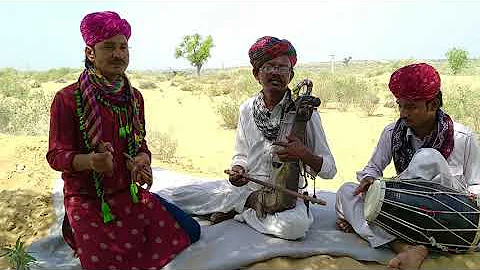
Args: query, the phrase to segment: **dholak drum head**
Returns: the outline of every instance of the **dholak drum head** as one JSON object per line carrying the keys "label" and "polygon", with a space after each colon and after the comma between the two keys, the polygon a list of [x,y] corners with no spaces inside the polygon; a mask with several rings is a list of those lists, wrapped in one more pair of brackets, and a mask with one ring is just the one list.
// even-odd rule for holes
{"label": "dholak drum head", "polygon": [[385,194],[385,182],[376,180],[370,186],[366,194],[364,206],[364,215],[367,221],[372,222],[376,219],[381,210],[383,201]]}

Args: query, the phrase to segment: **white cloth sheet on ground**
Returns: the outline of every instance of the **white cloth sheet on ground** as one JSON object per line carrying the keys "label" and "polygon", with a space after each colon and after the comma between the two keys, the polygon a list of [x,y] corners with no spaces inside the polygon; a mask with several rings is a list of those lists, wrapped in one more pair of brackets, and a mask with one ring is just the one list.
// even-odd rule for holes
{"label": "white cloth sheet on ground", "polygon": [[295,208],[270,215],[269,213],[265,218],[257,217],[255,210],[251,208],[244,208],[245,203],[249,195],[255,190],[261,189],[259,184],[252,183],[239,187],[232,186],[227,180],[220,180],[211,182],[184,186],[180,189],[166,189],[162,191],[162,194],[176,205],[188,213],[198,215],[202,215],[217,212],[227,213],[234,210],[238,213],[235,217],[235,220],[244,222],[259,232],[275,236],[289,240],[295,240],[304,237],[313,222],[313,216],[307,214],[307,209],[303,201],[298,200]]}
{"label": "white cloth sheet on ground", "polygon": [[[335,222],[336,216],[334,208],[335,200],[335,193],[327,192],[317,192],[318,197],[328,201],[328,206],[312,206],[311,208],[314,219],[313,223],[305,238],[297,241],[291,241],[269,236],[256,231],[244,223],[233,220],[229,220],[213,226],[202,226],[202,235],[199,241],[191,246],[181,253],[164,268],[167,269],[238,269],[253,263],[280,256],[300,258],[320,254],[329,254],[335,256],[348,256],[361,261],[373,261],[384,263],[393,257],[393,253],[387,249],[378,249],[370,248],[368,243],[354,234],[346,234],[335,229]],[[63,199],[62,190],[63,182],[59,178],[53,192],[54,206],[57,217],[56,222],[52,227],[49,236],[33,243],[28,249],[37,259],[39,263],[31,269],[80,269],[79,260],[73,257],[73,253],[63,239],[61,235],[61,224],[63,216]],[[213,179],[204,179],[196,178],[156,168],[153,171],[155,180],[151,190],[158,193],[168,199],[173,186],[181,190],[183,186],[195,183],[203,183],[207,184]]]}

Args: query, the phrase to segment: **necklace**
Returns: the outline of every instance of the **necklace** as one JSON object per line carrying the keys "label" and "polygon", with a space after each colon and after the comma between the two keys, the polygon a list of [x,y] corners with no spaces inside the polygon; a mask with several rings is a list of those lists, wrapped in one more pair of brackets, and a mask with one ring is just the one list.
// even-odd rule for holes
{"label": "necklace", "polygon": [[[128,155],[135,156],[136,152],[135,142],[133,137],[132,126],[128,121],[128,111],[126,107],[121,107],[114,105],[98,96],[96,96],[97,100],[98,100],[107,107],[111,108],[116,115],[119,122],[119,136],[123,139],[127,138]],[[92,175],[95,185],[96,194],[101,202],[101,209],[104,223],[108,223],[114,219],[110,206],[104,199],[104,191],[102,183],[103,178],[103,174],[93,171]],[[74,93],[76,104],[76,113],[79,120],[80,130],[82,134],[83,142],[89,153],[90,152],[95,149],[90,145],[86,128],[84,116],[84,108],[82,104],[82,98],[79,87]],[[130,190],[130,194],[134,203],[139,203],[138,194],[138,188],[131,178]],[[126,122],[124,125],[122,118],[122,112],[125,116]]]}

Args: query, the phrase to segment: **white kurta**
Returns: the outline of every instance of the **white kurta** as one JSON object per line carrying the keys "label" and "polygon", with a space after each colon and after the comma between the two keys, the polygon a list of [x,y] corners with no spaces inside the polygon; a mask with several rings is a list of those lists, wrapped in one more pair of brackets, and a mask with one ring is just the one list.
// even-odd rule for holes
{"label": "white kurta", "polygon": [[[236,215],[235,219],[245,223],[262,233],[269,234],[286,239],[296,239],[304,237],[313,222],[313,215],[307,215],[307,209],[302,200],[298,200],[295,208],[270,215],[263,219],[257,218],[255,211],[250,208],[243,208],[250,193],[263,187],[251,181],[242,187],[235,187],[227,180],[222,182],[215,182],[207,184],[184,186],[172,194],[172,201],[181,208],[190,213],[202,215],[217,212],[227,212],[234,210],[241,214]],[[268,141],[257,127],[253,118],[253,102],[254,98],[250,98],[240,106],[239,118],[234,155],[232,161],[232,165],[241,165],[251,177],[266,181],[271,181],[270,176],[272,172],[272,142]],[[332,179],[336,173],[335,162],[328,145],[319,114],[315,110],[306,128],[306,143],[315,155],[323,156],[323,164],[317,175],[325,179]],[[273,109],[270,119],[278,119],[281,115],[281,106],[285,98]],[[311,169],[307,168],[310,173],[315,174]]]}
{"label": "white kurta", "polygon": [[[407,169],[397,177],[403,179],[419,177],[426,180],[438,182],[464,192],[479,193],[480,189],[480,150],[474,134],[469,129],[462,125],[454,122],[454,149],[446,161],[437,150],[426,148],[419,149],[423,143],[410,129],[407,133],[414,147],[417,151]],[[358,184],[346,183],[337,192],[336,210],[339,217],[348,221],[352,226],[357,234],[368,241],[375,248],[391,241],[396,238],[376,225],[369,225],[365,219],[363,210],[364,206],[364,195],[353,196],[354,191]],[[395,123],[389,125],[384,129],[377,146],[370,160],[365,168],[357,173],[357,178],[359,182],[367,176],[375,178],[382,178],[384,170],[392,160],[391,139]]]}

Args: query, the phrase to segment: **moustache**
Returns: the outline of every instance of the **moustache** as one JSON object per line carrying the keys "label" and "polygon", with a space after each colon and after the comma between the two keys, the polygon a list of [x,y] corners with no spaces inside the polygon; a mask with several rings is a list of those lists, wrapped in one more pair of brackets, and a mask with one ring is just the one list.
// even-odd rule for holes
{"label": "moustache", "polygon": [[276,81],[280,81],[278,82],[284,83],[284,81],[281,77],[275,76],[273,76],[269,78],[268,81],[269,82]]}
{"label": "moustache", "polygon": [[115,59],[111,61],[108,63],[116,65],[121,64],[125,64],[125,61],[122,59]]}

